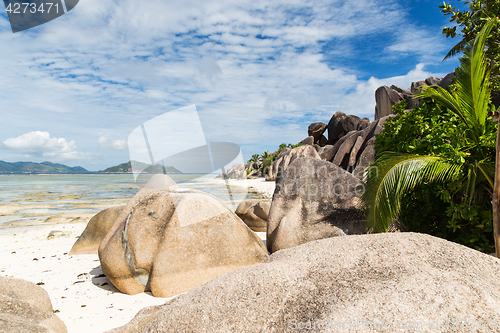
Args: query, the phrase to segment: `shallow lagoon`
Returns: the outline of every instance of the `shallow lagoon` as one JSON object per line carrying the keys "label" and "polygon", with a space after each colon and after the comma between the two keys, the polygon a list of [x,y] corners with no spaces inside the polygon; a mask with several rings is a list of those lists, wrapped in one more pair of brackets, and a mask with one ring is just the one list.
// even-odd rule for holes
{"label": "shallow lagoon", "polygon": [[[115,205],[125,204],[130,198],[134,196],[146,180],[140,180],[136,183],[133,174],[84,174],[80,175],[66,174],[56,174],[54,175],[0,175],[0,227],[4,227],[24,225],[36,225],[46,223],[61,223],[86,222],[99,211]],[[244,199],[253,200],[268,200],[259,193],[249,191],[245,188],[238,186],[230,186],[229,191],[226,183],[215,178],[215,174],[204,175],[184,174],[168,174],[182,188],[201,190],[218,198],[234,211],[237,205]]]}

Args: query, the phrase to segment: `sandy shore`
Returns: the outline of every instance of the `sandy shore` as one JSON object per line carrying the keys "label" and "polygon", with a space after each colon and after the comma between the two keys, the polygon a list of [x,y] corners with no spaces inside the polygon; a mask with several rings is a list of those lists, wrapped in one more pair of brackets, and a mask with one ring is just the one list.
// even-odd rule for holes
{"label": "sandy shore", "polygon": [[266,181],[265,178],[259,178],[255,179],[249,179],[241,181],[233,181],[234,184],[237,185],[241,183],[246,185],[248,188],[260,193],[265,196],[269,199],[272,199],[275,187],[275,182],[273,181]]}
{"label": "sandy shore", "polygon": [[[233,180],[234,179],[229,180],[230,185],[245,187],[249,188],[249,193],[256,192],[260,194],[270,200],[273,195],[275,187],[275,181],[266,181],[265,178],[255,178],[257,179]],[[214,179],[214,180],[222,183],[225,181],[221,179]]]}
{"label": "sandy shore", "polygon": [[[164,303],[169,299],[153,297],[150,293],[144,293],[132,296],[123,294],[116,289],[102,273],[97,255],[88,255],[68,256],[69,251],[77,238],[85,228],[86,222],[79,221],[67,223],[45,223],[41,225],[0,228],[0,275],[20,278],[38,284],[47,291],[51,299],[55,312],[66,325],[69,333],[78,332],[102,332],[128,323],[138,311],[145,307]],[[241,181],[241,186],[247,186],[271,199],[274,188],[274,182],[266,182],[262,179]],[[266,233],[257,233],[264,241]],[[53,231],[54,237],[48,237]]]}

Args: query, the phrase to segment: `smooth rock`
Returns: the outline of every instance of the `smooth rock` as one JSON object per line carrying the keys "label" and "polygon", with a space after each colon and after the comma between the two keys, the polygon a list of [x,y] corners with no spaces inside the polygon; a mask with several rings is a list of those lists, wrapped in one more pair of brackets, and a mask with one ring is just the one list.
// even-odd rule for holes
{"label": "smooth rock", "polygon": [[314,143],[314,137],[312,136],[310,136],[308,137],[303,140],[302,139],[302,144],[305,145],[313,145]]}
{"label": "smooth rock", "polygon": [[364,188],[360,180],[341,168],[331,163],[319,159],[303,158],[298,158],[287,167],[280,183],[277,182],[268,218],[267,233],[267,249],[272,253],[282,249],[296,246],[314,240],[348,234],[359,234],[365,232],[365,224],[361,216],[360,208],[361,202],[359,197],[363,192]]}
{"label": "smooth rock", "polygon": [[353,146],[349,155],[349,159],[348,168],[352,168],[356,165],[358,152],[361,148],[363,141],[363,135],[359,135],[361,136],[358,136],[354,145]]}
{"label": "smooth rock", "polygon": [[337,111],[332,117],[329,122],[327,126],[328,136],[328,144],[333,145],[335,144],[337,140],[341,138],[345,133],[344,134],[343,124],[342,126],[343,121],[347,116],[344,112],[340,111]]}
{"label": "smooth rock", "polygon": [[320,141],[319,139],[318,144],[321,147],[325,147],[323,146],[327,145],[328,141],[326,137],[323,134],[320,138]]}
{"label": "smooth rock", "polygon": [[345,139],[341,146],[339,148],[332,162],[334,164],[338,166],[340,166],[344,169],[347,169],[349,161],[349,156],[352,148],[355,144],[358,137],[359,137],[364,133],[360,131],[355,131],[352,135]]}
{"label": "smooth rock", "polygon": [[326,161],[330,161],[332,160],[334,156],[333,151],[333,145],[326,145],[319,150],[318,153],[319,154],[321,159]]}
{"label": "smooth rock", "polygon": [[115,231],[100,244],[99,255],[102,271],[121,292],[128,294],[135,294],[149,290],[157,297],[170,297],[187,291],[208,281],[218,275],[240,268],[259,263],[267,257],[267,252],[260,238],[243,223],[238,217],[216,198],[200,191],[188,190],[177,190],[172,192],[166,191],[154,192],[137,203],[123,219],[117,221]]}
{"label": "smooth rock", "polygon": [[308,136],[313,136],[314,140],[314,143],[318,143],[323,134],[326,130],[327,126],[328,125],[322,122],[316,122],[309,125],[308,130]]}
{"label": "smooth rock", "polygon": [[[119,214],[115,221],[104,238],[100,243],[107,243],[111,237],[116,231],[119,227],[122,221],[128,217],[132,211],[135,206],[141,201],[146,198],[150,195],[157,192],[168,191],[179,189],[178,185],[168,176],[164,174],[154,174],[149,180],[134,196],[133,198],[129,200],[123,209]],[[101,249],[101,245],[99,245],[98,253],[100,256]]]}
{"label": "smooth rock", "polygon": [[365,171],[370,173],[374,172],[378,174],[378,169],[374,167],[369,167],[371,163],[375,161],[376,157],[375,142],[375,137],[372,137],[367,143],[364,149],[359,158],[356,166],[352,174],[360,179],[367,180],[364,176]]}
{"label": "smooth rock", "polygon": [[69,254],[71,255],[88,254],[98,254],[98,249],[100,244],[115,222],[118,217],[125,207],[125,205],[120,205],[103,210],[91,218],[85,229],[73,246]]}
{"label": "smooth rock", "polygon": [[340,139],[344,136],[348,134],[349,132],[358,130],[361,119],[354,115],[345,115],[345,113],[339,111],[334,114],[330,121],[328,125],[328,144],[333,145]]}
{"label": "smooth rock", "polygon": [[53,312],[52,304],[48,294],[44,289],[31,282],[11,277],[0,276],[0,332],[4,333],[23,332],[43,332],[66,333],[67,329],[65,325]]}
{"label": "smooth rock", "polygon": [[244,215],[242,219],[248,227],[252,230],[256,232],[266,232],[267,228],[267,221],[271,203],[267,202],[258,202],[252,204],[247,210]]}
{"label": "smooth rock", "polygon": [[247,175],[247,179],[252,179],[259,178],[263,177],[263,174],[261,170],[259,169],[254,169]]}
{"label": "smooth rock", "polygon": [[240,163],[236,163],[230,167],[226,172],[224,172],[214,178],[223,179],[238,179],[242,180],[243,179],[247,179],[247,176],[245,164]]}
{"label": "smooth rock", "polygon": [[369,118],[366,117],[361,119],[358,125],[357,130],[363,130],[369,126],[371,122],[370,122]]}
{"label": "smooth rock", "polygon": [[235,214],[242,220],[244,220],[244,218],[247,212],[255,203],[254,203],[250,201],[242,201],[239,205],[235,211]]}
{"label": "smooth rock", "polygon": [[268,176],[266,178],[267,181],[274,181],[279,182],[281,175],[291,162],[298,158],[305,157],[320,159],[320,157],[317,151],[313,146],[307,145],[303,145],[293,149],[287,150],[285,149],[272,164],[269,170]]}
{"label": "smooth rock", "polygon": [[375,120],[377,120],[392,113],[392,106],[401,101],[404,100],[404,96],[400,93],[390,87],[385,85],[378,88],[375,92],[376,107],[375,108]]}
{"label": "smooth rock", "polygon": [[71,234],[72,233],[59,230],[54,230],[50,231],[47,237],[48,240],[64,237],[67,238],[71,236]]}
{"label": "smooth rock", "polygon": [[467,247],[425,234],[409,233],[384,233],[339,237],[312,242],[275,253],[261,264],[220,276],[201,286],[162,305],[143,309],[125,326],[114,329],[109,333],[176,332],[240,332],[244,333],[263,332],[349,332],[353,333],[392,332],[495,332],[496,316],[500,307],[500,260]]}

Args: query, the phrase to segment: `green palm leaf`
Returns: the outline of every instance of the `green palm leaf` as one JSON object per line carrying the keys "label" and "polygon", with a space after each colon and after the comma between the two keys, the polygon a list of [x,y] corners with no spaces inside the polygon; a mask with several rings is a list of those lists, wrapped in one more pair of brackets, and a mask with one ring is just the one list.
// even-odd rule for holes
{"label": "green palm leaf", "polygon": [[489,79],[489,64],[486,59],[484,49],[486,40],[491,31],[498,21],[498,18],[488,20],[472,45],[465,46],[464,55],[460,60],[460,67],[455,70],[456,78],[455,90],[453,94],[438,86],[424,87],[416,97],[429,97],[434,99],[445,106],[459,117],[467,126],[474,141],[479,145],[479,137],[484,134],[486,117],[490,100],[491,89]]}
{"label": "green palm leaf", "polygon": [[366,190],[362,198],[369,211],[366,224],[368,232],[385,232],[394,218],[398,215],[400,207],[400,199],[408,190],[425,181],[440,181],[453,179],[457,177],[462,165],[450,162],[443,158],[432,156],[424,156],[392,153],[388,152],[378,158],[375,163],[378,173],[373,173],[367,174],[367,183]]}

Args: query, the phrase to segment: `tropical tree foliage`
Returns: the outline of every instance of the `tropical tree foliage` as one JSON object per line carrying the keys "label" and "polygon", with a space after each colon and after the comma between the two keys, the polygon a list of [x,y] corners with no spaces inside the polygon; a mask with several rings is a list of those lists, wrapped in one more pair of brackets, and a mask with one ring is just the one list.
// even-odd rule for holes
{"label": "tropical tree foliage", "polygon": [[414,140],[419,143],[428,141],[429,148],[424,156],[417,152],[395,153],[387,152],[380,154],[374,164],[380,172],[367,175],[367,187],[363,199],[369,209],[367,226],[370,231],[381,232],[386,231],[390,223],[399,213],[403,195],[418,185],[430,182],[459,182],[455,192],[463,193],[461,197],[469,208],[477,192],[486,187],[491,193],[493,184],[494,169],[491,139],[491,123],[487,122],[487,113],[491,110],[489,103],[490,86],[488,72],[489,66],[485,58],[484,49],[485,41],[497,20],[490,20],[481,31],[471,47],[465,48],[460,68],[456,72],[456,85],[449,91],[436,86],[424,88],[419,97],[431,99],[448,110],[459,122],[463,129],[450,134],[450,140],[443,142],[435,142],[416,133]]}
{"label": "tropical tree foliage", "polygon": [[[477,186],[474,190],[473,195],[469,195],[469,200],[465,200],[467,179],[460,171],[455,179],[438,182],[425,181],[401,195],[398,219],[410,231],[426,233],[466,245],[485,252],[492,252],[494,247],[490,185],[480,174],[476,178]],[[411,155],[429,155],[442,158],[456,164],[474,165],[474,161],[481,158],[478,152],[470,149],[472,143],[465,134],[467,127],[457,116],[431,99],[424,98],[423,104],[405,113],[406,102],[401,102],[392,109],[396,117],[388,119],[383,131],[376,137],[376,150],[382,155],[387,152]],[[489,156],[494,156],[495,123],[488,121],[485,138],[480,142]]]}
{"label": "tropical tree foliage", "polygon": [[302,145],[302,141],[297,144],[288,144],[282,143],[276,151],[272,153],[266,151],[261,154],[254,154],[248,161],[248,163],[257,163],[258,168],[259,168],[265,176],[268,172],[269,168],[273,162],[277,159],[278,155],[285,149],[288,148],[292,149]]}
{"label": "tropical tree foliage", "polygon": [[[463,37],[447,54],[445,59],[456,55],[463,51],[476,37],[481,30],[488,21],[497,17],[500,15],[500,0],[475,0],[471,1],[464,1],[464,3],[469,5],[469,10],[460,10],[448,3],[444,2],[440,7],[445,15],[450,16],[450,21],[457,24],[452,27],[445,27],[442,32],[447,37],[454,38],[458,36]],[[490,62],[491,68],[492,85],[495,91],[500,91],[500,29],[495,29],[487,36],[486,43],[486,58]],[[461,31],[457,33],[457,27]]]}

